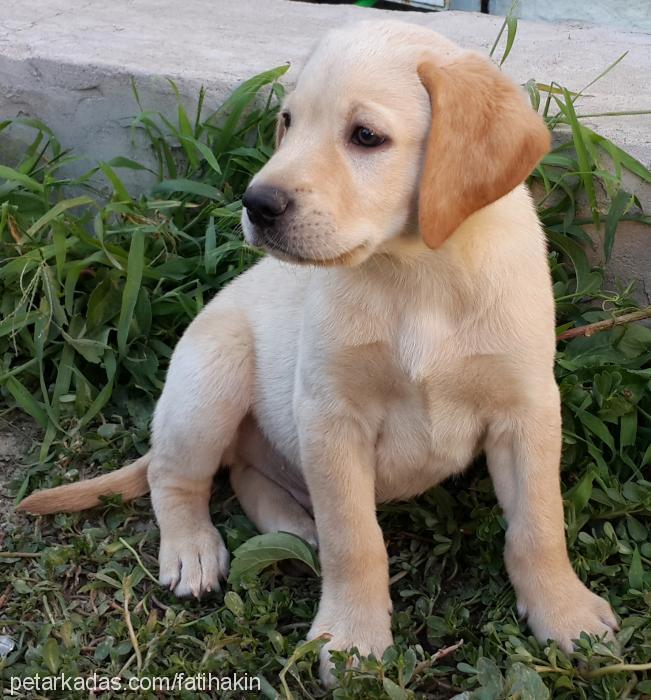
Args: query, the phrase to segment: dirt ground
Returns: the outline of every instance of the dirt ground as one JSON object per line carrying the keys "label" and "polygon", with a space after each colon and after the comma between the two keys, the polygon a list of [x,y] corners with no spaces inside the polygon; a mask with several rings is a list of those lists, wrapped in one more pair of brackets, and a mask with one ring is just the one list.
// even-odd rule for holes
{"label": "dirt ground", "polygon": [[19,525],[23,521],[23,517],[14,512],[14,498],[15,488],[10,487],[12,482],[20,479],[25,473],[25,463],[27,454],[37,438],[38,434],[36,426],[29,419],[17,414],[0,415],[0,550],[2,550],[5,533]]}

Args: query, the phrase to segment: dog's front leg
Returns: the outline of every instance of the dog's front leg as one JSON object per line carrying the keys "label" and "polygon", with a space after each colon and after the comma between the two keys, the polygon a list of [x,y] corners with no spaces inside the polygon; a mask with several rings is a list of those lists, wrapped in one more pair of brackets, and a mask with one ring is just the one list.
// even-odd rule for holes
{"label": "dog's front leg", "polygon": [[324,415],[322,407],[310,401],[302,402],[298,411],[301,460],[313,505],[318,535],[322,573],[322,592],[318,611],[309,634],[310,639],[327,632],[333,637],[321,651],[321,676],[325,684],[333,683],[329,653],[331,649],[342,650],[356,647],[363,656],[373,653],[379,657],[392,642],[390,626],[391,614],[388,575],[388,558],[381,530],[376,517],[375,488],[375,459],[373,438],[351,417]]}
{"label": "dog's front leg", "polygon": [[152,501],[161,534],[159,557],[161,584],[168,586],[179,596],[199,595],[219,588],[219,581],[228,574],[229,555],[221,536],[213,524],[209,509],[212,481],[226,450],[232,443],[251,402],[253,370],[253,343],[246,319],[236,310],[221,310],[217,300],[204,310],[189,327],[174,351],[164,389],[157,405],[153,423],[151,457],[148,474]]}
{"label": "dog's front leg", "polygon": [[489,469],[508,524],[505,548],[506,566],[516,592],[519,612],[527,617],[532,630],[541,643],[554,638],[566,652],[572,650],[574,640],[584,631],[593,634],[611,636],[618,625],[608,603],[585,587],[572,568],[566,548],[559,470],[561,445],[561,423],[558,392],[555,384],[549,389],[547,400],[540,396],[540,402],[491,427],[486,448]]}

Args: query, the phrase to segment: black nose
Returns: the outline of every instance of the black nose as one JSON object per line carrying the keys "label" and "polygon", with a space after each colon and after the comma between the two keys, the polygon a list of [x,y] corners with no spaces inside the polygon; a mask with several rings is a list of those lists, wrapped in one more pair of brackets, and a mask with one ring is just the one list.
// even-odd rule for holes
{"label": "black nose", "polygon": [[290,201],[288,194],[283,190],[272,186],[264,185],[256,185],[248,188],[244,194],[242,201],[247,210],[250,221],[255,225],[269,226],[273,224],[288,208]]}

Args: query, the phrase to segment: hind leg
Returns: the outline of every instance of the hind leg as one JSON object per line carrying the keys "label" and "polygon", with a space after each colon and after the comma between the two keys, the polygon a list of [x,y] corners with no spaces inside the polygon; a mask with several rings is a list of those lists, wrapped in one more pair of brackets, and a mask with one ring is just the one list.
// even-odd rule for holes
{"label": "hind leg", "polygon": [[219,588],[219,580],[227,575],[229,557],[223,540],[211,521],[209,503],[213,479],[225,451],[235,438],[238,426],[247,412],[251,400],[253,376],[253,340],[246,321],[240,311],[208,307],[189,327],[178,344],[171,361],[164,389],[156,409],[153,423],[151,460],[148,473],[152,500],[161,535],[159,559],[161,584],[166,585],[178,595],[193,595]]}
{"label": "hind leg", "polygon": [[309,494],[300,470],[290,463],[267,439],[253,416],[249,414],[241,423],[232,455],[230,478],[231,484],[241,505],[247,516],[262,533],[283,531],[298,535],[315,546],[317,542],[315,523],[311,515],[311,504]]}
{"label": "hind leg", "polygon": [[297,535],[316,548],[317,544],[316,526],[313,519],[290,493],[256,469],[250,466],[239,466],[231,468],[230,481],[234,491],[246,515],[262,533],[282,531]]}

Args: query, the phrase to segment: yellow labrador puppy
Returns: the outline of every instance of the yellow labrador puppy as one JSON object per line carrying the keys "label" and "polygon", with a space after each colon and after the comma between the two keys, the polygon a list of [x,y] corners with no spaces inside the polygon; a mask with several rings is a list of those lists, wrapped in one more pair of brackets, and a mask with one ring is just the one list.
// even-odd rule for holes
{"label": "yellow labrador puppy", "polygon": [[413,497],[463,469],[483,451],[508,523],[505,558],[521,612],[539,640],[555,639],[567,650],[582,631],[610,635],[617,625],[609,605],[582,585],[571,566],[566,549],[559,478],[561,431],[559,396],[553,373],[555,345],[554,309],[544,236],[524,180],[549,148],[549,133],[520,90],[487,60],[424,28],[393,21],[364,23],[329,32],[311,56],[279,116],[277,152],[253,180],[244,197],[243,229],[247,240],[272,254],[221,291],[192,323],[177,345],[154,417],[151,452],[133,464],[101,478],[32,495],[21,506],[34,513],[80,509],[96,504],[100,495],[117,492],[129,499],[150,490],[160,530],[160,581],[182,596],[215,589],[227,572],[229,556],[208,512],[212,481],[220,464],[230,465],[232,485],[246,513],[262,531],[288,530],[319,544],[323,575],[322,596],[310,635],[332,634],[322,653],[322,678],[330,680],[329,650],[356,647],[364,654],[381,654],[391,642],[388,558],[376,514],[376,502]]}

